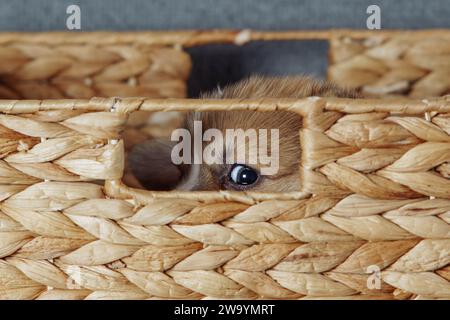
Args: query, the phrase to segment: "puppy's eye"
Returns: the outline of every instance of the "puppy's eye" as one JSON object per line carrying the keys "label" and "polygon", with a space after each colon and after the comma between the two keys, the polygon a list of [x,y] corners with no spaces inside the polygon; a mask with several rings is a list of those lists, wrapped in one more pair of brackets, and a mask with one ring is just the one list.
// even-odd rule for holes
{"label": "puppy's eye", "polygon": [[245,185],[245,186],[253,184],[256,182],[259,176],[258,172],[251,168],[247,166],[239,164],[234,164],[229,173],[229,178],[232,183],[239,185]]}

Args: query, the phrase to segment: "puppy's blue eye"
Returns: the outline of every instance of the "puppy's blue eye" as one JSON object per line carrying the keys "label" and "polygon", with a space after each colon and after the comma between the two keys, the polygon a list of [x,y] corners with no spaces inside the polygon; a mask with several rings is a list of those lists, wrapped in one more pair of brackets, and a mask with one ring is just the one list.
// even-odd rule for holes
{"label": "puppy's blue eye", "polygon": [[251,168],[247,166],[239,164],[234,164],[229,173],[229,178],[232,183],[239,185],[249,185],[254,184],[257,180],[259,176],[258,172]]}

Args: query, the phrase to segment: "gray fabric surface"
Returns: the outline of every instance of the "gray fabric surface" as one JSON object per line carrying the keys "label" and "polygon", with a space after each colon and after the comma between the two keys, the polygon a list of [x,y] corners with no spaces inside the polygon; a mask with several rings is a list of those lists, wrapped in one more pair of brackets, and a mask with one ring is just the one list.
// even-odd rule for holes
{"label": "gray fabric surface", "polygon": [[383,28],[441,28],[450,26],[450,0],[301,0],[133,0],[0,0],[0,30],[19,30],[24,31],[61,30],[65,29],[66,7],[70,4],[78,4],[82,11],[82,30],[89,31],[101,29],[117,30],[166,29],[195,28],[246,28],[279,30],[286,29],[315,29],[341,27],[358,28],[366,28],[366,7],[371,4],[377,4],[381,8]]}
{"label": "gray fabric surface", "polygon": [[[31,31],[66,30],[66,7],[71,4],[78,4],[81,9],[81,31],[108,30],[148,30],[225,28],[240,29],[246,28],[274,30],[297,29],[354,28],[365,29],[367,16],[366,11],[367,5],[376,4],[380,6],[382,28],[418,29],[423,28],[450,28],[450,0],[339,0],[276,0],[125,0],[0,0],[0,31]],[[232,82],[254,73],[274,75],[301,74],[311,74],[321,77],[325,76],[327,44],[320,41],[292,42],[277,42],[253,43],[238,47],[227,45],[212,45],[189,49],[194,62],[194,71],[189,83],[190,96],[197,96],[199,92],[221,85]]]}

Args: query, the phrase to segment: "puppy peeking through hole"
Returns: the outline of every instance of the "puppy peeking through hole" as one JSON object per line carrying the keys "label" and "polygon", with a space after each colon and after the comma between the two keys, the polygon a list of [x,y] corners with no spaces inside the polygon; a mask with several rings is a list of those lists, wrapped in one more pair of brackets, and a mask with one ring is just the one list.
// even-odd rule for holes
{"label": "puppy peeking through hole", "polygon": [[[128,156],[128,164],[131,171],[142,186],[149,190],[164,190],[205,191],[224,190],[274,192],[300,191],[299,163],[301,154],[299,134],[302,125],[301,118],[298,114],[286,111],[263,112],[255,111],[207,111],[186,113],[183,126],[166,139],[150,139],[134,146]],[[332,84],[305,77],[252,77],[237,83],[204,95],[203,98],[214,99],[302,98],[311,96],[356,98],[358,94],[353,91],[339,88]]]}

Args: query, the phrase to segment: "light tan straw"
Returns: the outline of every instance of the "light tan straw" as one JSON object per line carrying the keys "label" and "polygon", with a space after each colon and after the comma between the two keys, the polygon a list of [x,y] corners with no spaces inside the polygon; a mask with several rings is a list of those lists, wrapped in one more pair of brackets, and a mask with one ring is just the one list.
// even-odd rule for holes
{"label": "light tan straw", "polygon": [[[2,71],[8,78],[0,87],[12,94],[0,102],[0,299],[272,299],[450,299],[450,97],[347,99],[310,97],[305,99],[219,100],[183,99],[190,61],[176,45],[185,46],[216,42],[244,43],[253,40],[332,38],[333,63],[331,75],[362,66],[376,70],[378,89],[387,72],[385,58],[371,56],[383,52],[405,67],[407,75],[416,67],[403,64],[405,57],[417,56],[434,35],[449,40],[447,29],[407,33],[417,44],[396,51],[401,32],[329,31],[279,32],[230,31],[146,33],[0,34],[0,55],[9,60]],[[189,110],[247,110],[266,111],[289,110],[301,114],[303,127],[300,133],[302,190],[285,194],[246,192],[157,192],[137,189],[124,185],[127,149],[124,128],[138,123],[135,114]],[[428,53],[448,56],[446,45],[434,41]],[[147,85],[156,89],[152,97],[130,97]],[[419,81],[410,83],[406,92],[413,96],[423,88]],[[346,59],[339,42],[354,49]],[[419,77],[424,81],[444,68]],[[429,93],[444,93],[433,84]],[[371,64],[372,59],[380,59],[380,64]],[[141,56],[154,58],[141,62]]]}

